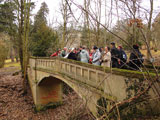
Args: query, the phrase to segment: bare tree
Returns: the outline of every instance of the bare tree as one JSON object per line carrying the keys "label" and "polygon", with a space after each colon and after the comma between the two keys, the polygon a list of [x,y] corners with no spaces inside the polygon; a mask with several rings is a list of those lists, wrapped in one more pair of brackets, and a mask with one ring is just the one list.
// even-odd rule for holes
{"label": "bare tree", "polygon": [[153,0],[150,0],[150,8],[149,17],[147,31],[147,37],[146,35],[147,39],[147,58],[148,60],[153,56],[150,56],[150,43],[152,39],[151,32],[152,19],[153,15]]}
{"label": "bare tree", "polygon": [[63,34],[61,44],[62,49],[64,47],[67,40],[67,27],[69,16],[69,10],[68,5],[66,0],[62,0],[61,2],[61,6],[60,10],[61,8],[61,12],[63,19]]}
{"label": "bare tree", "polygon": [[[84,29],[87,29],[86,39],[87,38],[86,40],[89,42],[89,45],[87,46],[91,47],[90,41],[91,42],[90,38],[90,34],[91,34],[90,30],[89,17],[88,12],[84,12]],[[90,1],[91,0],[84,0],[84,8],[87,10],[85,11],[89,11]]]}

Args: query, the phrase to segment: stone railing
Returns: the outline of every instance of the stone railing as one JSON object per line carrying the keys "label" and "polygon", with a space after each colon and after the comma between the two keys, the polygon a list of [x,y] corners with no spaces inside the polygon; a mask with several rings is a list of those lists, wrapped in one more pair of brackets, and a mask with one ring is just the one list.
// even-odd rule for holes
{"label": "stone railing", "polygon": [[90,64],[81,63],[76,61],[65,59],[56,58],[51,59],[47,58],[31,58],[30,61],[30,65],[35,69],[52,73],[59,73],[69,77],[73,79],[74,80],[85,83],[96,88],[98,84],[98,83],[102,83],[97,87],[99,88],[101,89],[104,88],[104,84],[101,82],[105,82],[101,80],[103,80],[106,73],[102,70],[98,69],[97,66],[89,65]]}
{"label": "stone railing", "polygon": [[[57,58],[39,57],[31,57],[30,60],[30,66],[40,68],[42,68],[54,70],[56,71],[57,69],[60,73],[61,72],[63,71],[64,73],[73,74],[76,76],[87,78],[88,80],[91,79],[89,78],[98,80],[99,79],[91,76],[94,76],[96,74],[109,73],[115,74],[116,75],[120,75],[132,78],[143,78],[145,74],[146,75],[150,75],[150,77],[155,77],[157,76],[153,73],[151,73],[136,71],[122,69],[112,68],[112,69],[104,67],[92,65],[90,64],[84,63],[77,61],[66,59],[61,58]],[[87,72],[88,70],[88,74]],[[98,73],[97,72],[98,70]]]}
{"label": "stone railing", "polygon": [[[111,94],[114,96],[119,96],[119,99],[123,100],[126,96],[126,86],[125,79],[131,78],[138,79],[140,78],[143,79],[147,77],[149,77],[148,79],[152,78],[152,79],[156,78],[156,75],[153,73],[142,72],[136,71],[127,70],[119,69],[115,69],[117,68],[112,69],[104,67],[98,66],[93,65],[84,63],[77,61],[67,59],[59,58],[36,58],[32,57],[31,59],[30,57],[30,66],[31,66],[38,70],[51,73],[52,74],[59,74],[59,75],[71,78],[73,81],[85,84],[88,86],[90,86],[104,92],[105,93]],[[119,91],[121,91],[120,95],[119,92]]]}

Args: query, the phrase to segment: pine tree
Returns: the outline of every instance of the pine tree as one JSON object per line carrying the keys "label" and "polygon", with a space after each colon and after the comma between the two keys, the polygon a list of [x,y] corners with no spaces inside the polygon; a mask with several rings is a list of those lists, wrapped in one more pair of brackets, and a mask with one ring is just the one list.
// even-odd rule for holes
{"label": "pine tree", "polygon": [[15,28],[16,30],[16,26],[15,22],[16,18],[14,11],[15,11],[15,7],[13,2],[7,1],[0,1],[0,32],[4,32],[7,33],[12,36],[14,35],[16,31]]}
{"label": "pine tree", "polygon": [[56,32],[51,28],[47,25],[47,16],[49,12],[49,10],[47,4],[44,2],[43,2],[40,9],[35,17],[33,28],[33,31],[31,37],[32,35],[32,40],[30,45],[30,49],[33,56],[49,56],[50,52],[49,54],[49,49],[54,48],[56,46],[58,38]]}
{"label": "pine tree", "polygon": [[34,19],[34,33],[37,29],[38,31],[38,29],[42,24],[47,25],[47,18],[49,11],[47,4],[44,2],[41,4],[41,7]]}

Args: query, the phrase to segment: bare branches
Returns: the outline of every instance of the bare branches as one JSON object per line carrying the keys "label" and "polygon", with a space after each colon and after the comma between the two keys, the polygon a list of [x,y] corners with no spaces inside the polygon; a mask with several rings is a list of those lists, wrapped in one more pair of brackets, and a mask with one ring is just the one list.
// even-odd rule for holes
{"label": "bare branches", "polygon": [[[132,30],[132,32],[128,31],[130,30],[126,28],[127,34],[131,35],[133,38],[133,43],[131,44],[126,41],[125,39],[118,35],[107,27],[106,20],[104,25],[101,20],[102,17],[101,14],[101,5],[102,5],[101,1],[98,1],[94,0],[95,6],[95,8],[99,8],[95,10],[91,7],[88,10],[86,6],[83,6],[76,3],[75,1],[71,0],[70,0],[72,4],[73,4],[82,11],[87,17],[85,18],[89,19],[89,25],[95,27],[95,25],[97,30],[96,32],[98,37],[100,27],[104,28],[104,29],[117,38],[122,42],[132,49],[132,44],[135,44],[138,42],[137,36],[137,32],[140,33],[141,33],[143,40],[142,40],[145,44],[147,46],[148,52],[151,57],[153,57],[150,50],[150,46],[148,40],[148,39],[151,40],[151,35],[150,37],[146,36],[143,29],[141,28],[137,28],[137,24],[135,22],[131,28]],[[146,74],[144,74],[144,81],[147,83],[148,87],[143,90],[144,91],[139,90],[136,96],[134,96],[128,99],[121,102],[112,101],[115,102],[113,106],[107,115],[108,116],[114,109],[117,109],[117,112],[120,120],[119,106],[121,106],[125,104],[131,103],[138,99],[143,95],[147,93],[147,92],[150,88],[158,94],[158,96],[160,96],[159,92],[155,85],[154,86],[155,80],[153,80],[149,74],[149,72],[145,66],[144,69],[146,72]],[[127,19],[131,19],[136,20],[138,16],[139,18],[140,16],[140,8],[142,9],[140,5],[140,1],[136,0],[131,1],[121,0],[120,1],[124,6],[123,8],[119,8],[118,3],[118,1],[115,1],[117,10],[118,22],[119,20],[119,9],[123,9],[125,11],[123,11],[126,16]],[[151,10],[149,11],[150,15],[149,19],[148,20],[148,30],[147,35],[151,34],[151,25],[153,17],[153,0],[150,0]],[[112,5],[113,7],[113,1],[111,1],[111,5],[110,10],[108,17],[110,17],[111,19],[110,24],[112,23],[112,19],[113,10]],[[159,75],[153,63],[152,62],[153,67],[155,70],[156,76],[157,74],[156,78],[159,79]],[[105,79],[98,84],[97,87],[103,83],[107,78],[107,76],[106,75]],[[137,85],[142,89],[143,88],[142,84]],[[107,18],[106,16],[107,12],[105,10],[105,21]],[[105,115],[100,118],[100,119],[104,119],[102,118],[107,116],[106,115]],[[107,4],[105,0],[105,7],[106,5]],[[140,70],[141,71],[142,71],[141,67]],[[86,3],[84,4],[86,5]],[[96,40],[98,41],[98,39]],[[98,42],[97,43],[98,46]]]}

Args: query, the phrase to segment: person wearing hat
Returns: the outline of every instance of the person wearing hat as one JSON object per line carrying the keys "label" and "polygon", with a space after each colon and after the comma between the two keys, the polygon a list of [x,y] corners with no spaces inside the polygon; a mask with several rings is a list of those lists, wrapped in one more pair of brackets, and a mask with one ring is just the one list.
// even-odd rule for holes
{"label": "person wearing hat", "polygon": [[137,45],[133,45],[133,49],[130,55],[129,61],[129,65],[130,69],[136,70],[140,69],[138,68],[141,67],[143,62],[144,61],[143,56],[139,50],[139,46]]}
{"label": "person wearing hat", "polygon": [[120,55],[118,54],[120,54],[117,48],[116,47],[114,42],[113,41],[110,45],[111,49],[111,63],[113,68],[118,68],[119,66],[120,59],[119,58]]}
{"label": "person wearing hat", "polygon": [[99,50],[96,46],[93,46],[94,54],[93,55],[92,64],[96,65],[100,65],[101,54]]}

